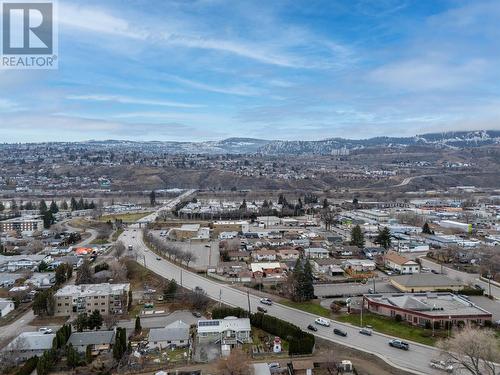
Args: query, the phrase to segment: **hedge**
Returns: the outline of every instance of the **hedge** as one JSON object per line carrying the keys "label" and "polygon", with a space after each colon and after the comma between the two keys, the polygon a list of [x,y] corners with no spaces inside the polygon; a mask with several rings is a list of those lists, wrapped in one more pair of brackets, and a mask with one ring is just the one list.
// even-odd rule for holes
{"label": "hedge", "polygon": [[251,315],[250,319],[252,325],[274,335],[281,337],[289,342],[289,355],[306,354],[311,354],[314,348],[315,342],[315,337],[311,334],[303,331],[298,327],[288,322],[262,313],[256,313]]}
{"label": "hedge", "polygon": [[228,316],[233,316],[239,318],[244,318],[248,317],[248,311],[238,307],[233,308],[231,307],[221,307],[219,308],[214,308],[212,311],[212,318],[215,319],[223,319]]}
{"label": "hedge", "polygon": [[15,373],[15,375],[29,375],[36,369],[38,362],[38,357],[35,356],[30,358],[25,362],[23,366],[18,369]]}

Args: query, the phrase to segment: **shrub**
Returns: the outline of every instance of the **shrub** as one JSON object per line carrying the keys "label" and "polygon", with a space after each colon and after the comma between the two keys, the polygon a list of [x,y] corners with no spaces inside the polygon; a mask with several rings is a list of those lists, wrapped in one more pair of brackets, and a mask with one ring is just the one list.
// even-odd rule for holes
{"label": "shrub", "polygon": [[397,322],[401,322],[402,320],[402,316],[400,314],[396,314],[395,317],[395,321]]}
{"label": "shrub", "polygon": [[241,318],[248,317],[248,313],[247,311],[243,309],[238,307],[234,308],[228,307],[221,307],[219,308],[214,308],[212,311],[212,318],[215,319],[222,319],[228,316],[234,316],[238,318]]}

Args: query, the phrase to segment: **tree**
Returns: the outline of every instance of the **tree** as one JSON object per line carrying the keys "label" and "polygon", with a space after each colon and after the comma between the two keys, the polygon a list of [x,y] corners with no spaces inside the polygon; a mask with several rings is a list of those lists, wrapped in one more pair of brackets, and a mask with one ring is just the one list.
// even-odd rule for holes
{"label": "tree", "polygon": [[5,207],[3,203],[1,201],[0,204],[0,212],[3,212],[5,209]]}
{"label": "tree", "polygon": [[52,315],[54,311],[54,304],[53,293],[51,289],[49,289],[37,293],[34,299],[32,308],[35,315],[43,316],[46,315]]}
{"label": "tree", "polygon": [[378,244],[387,250],[391,245],[391,235],[390,230],[388,227],[384,227],[382,230],[378,229],[378,234],[374,241],[374,243]]}
{"label": "tree", "polygon": [[59,209],[55,201],[52,201],[50,205],[50,208],[49,209],[52,214],[56,214],[59,210]]}
{"label": "tree", "polygon": [[156,194],[155,190],[152,190],[149,196],[150,200],[150,204],[153,208],[156,204]]}
{"label": "tree", "polygon": [[39,208],[40,214],[44,215],[43,214],[47,211],[47,208],[48,210],[46,202],[42,199],[39,204]]}
{"label": "tree", "polygon": [[87,284],[92,283],[93,279],[92,273],[89,262],[86,258],[78,270],[75,283],[76,285],[83,284]]}
{"label": "tree", "polygon": [[75,325],[78,332],[82,332],[84,330],[88,327],[88,317],[86,313],[80,313],[77,317],[75,321]]}
{"label": "tree", "polygon": [[78,205],[76,199],[73,197],[71,197],[70,203],[71,211],[79,210],[78,209]]}
{"label": "tree", "polygon": [[166,301],[170,301],[174,300],[175,297],[177,292],[177,284],[175,280],[176,279],[173,279],[169,281],[165,288],[163,292],[164,298]]}
{"label": "tree", "polygon": [[422,233],[425,234],[433,234],[432,230],[430,228],[429,224],[426,222],[425,222],[422,228]]}
{"label": "tree", "polygon": [[228,357],[220,360],[217,367],[219,371],[217,373],[224,375],[250,375],[251,373],[249,368],[249,364],[247,355],[239,348],[233,349]]}
{"label": "tree", "polygon": [[63,201],[61,207],[63,210],[68,210],[68,203],[65,201]]}
{"label": "tree", "polygon": [[124,243],[121,241],[117,241],[114,246],[115,255],[117,259],[120,259],[123,254],[124,253],[126,248],[125,247]]}
{"label": "tree", "polygon": [[351,239],[350,244],[354,246],[356,246],[360,248],[363,248],[365,243],[364,236],[364,235],[359,225],[357,225],[352,228],[351,233]]}
{"label": "tree", "polygon": [[115,343],[113,347],[113,358],[118,361],[122,358],[127,349],[127,344],[126,331],[124,328],[118,327],[116,331],[115,339]]}
{"label": "tree", "polygon": [[56,285],[60,285],[66,282],[68,273],[67,272],[68,265],[66,263],[62,263],[64,264],[60,264],[56,269],[55,276],[56,281]]}
{"label": "tree", "polygon": [[52,212],[51,212],[47,210],[42,214],[42,218],[44,226],[45,229],[51,228],[50,227],[53,223],[54,225],[55,219],[53,215]]}
{"label": "tree", "polygon": [[495,336],[495,332],[491,330],[467,327],[457,332],[452,338],[438,342],[438,346],[442,351],[444,357],[452,362],[466,373],[473,375],[497,375],[497,369],[495,363],[500,363],[500,351],[497,340]]}
{"label": "tree", "polygon": [[313,277],[312,267],[308,259],[305,262],[304,266],[303,277],[302,285],[303,299],[304,301],[308,301],[314,298],[314,294]]}
{"label": "tree", "polygon": [[140,316],[136,316],[135,323],[135,330],[136,334],[139,334],[140,333],[142,329],[141,324]]}
{"label": "tree", "polygon": [[92,352],[92,347],[91,345],[87,345],[86,348],[85,359],[87,364],[89,364],[91,363],[93,359]]}
{"label": "tree", "polygon": [[329,205],[329,203],[327,199],[325,198],[323,201],[323,209],[327,209]]}
{"label": "tree", "polygon": [[353,206],[356,208],[358,208],[359,203],[358,198],[354,198],[352,202]]}
{"label": "tree", "polygon": [[331,229],[331,225],[335,222],[335,214],[327,208],[326,208],[322,210],[320,216],[321,220],[325,223],[325,228],[326,230],[330,230]]}
{"label": "tree", "polygon": [[304,278],[304,272],[302,263],[302,259],[298,258],[296,262],[295,266],[293,270],[291,281],[292,283],[291,288],[292,286],[292,299],[297,302],[303,301],[303,288],[302,282]]}
{"label": "tree", "polygon": [[103,323],[103,318],[100,313],[99,310],[95,309],[88,318],[87,323],[89,329],[91,330],[95,329],[97,330],[101,328]]}
{"label": "tree", "polygon": [[70,343],[67,347],[66,353],[67,363],[70,368],[74,368],[78,366],[79,362],[79,356],[78,352],[74,349],[73,345]]}

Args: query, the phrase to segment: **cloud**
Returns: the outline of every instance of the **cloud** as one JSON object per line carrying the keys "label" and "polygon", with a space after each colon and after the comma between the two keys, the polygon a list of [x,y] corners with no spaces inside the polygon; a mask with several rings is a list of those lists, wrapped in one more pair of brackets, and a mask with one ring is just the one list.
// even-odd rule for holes
{"label": "cloud", "polygon": [[86,95],[70,95],[65,98],[71,100],[87,101],[108,102],[112,102],[124,104],[132,104],[152,106],[164,106],[168,107],[191,108],[199,108],[204,107],[204,105],[185,103],[171,101],[142,99],[134,98],[125,96],[115,95],[90,94]]}
{"label": "cloud", "polygon": [[167,79],[184,85],[193,88],[206,91],[224,94],[244,96],[257,96],[262,94],[261,90],[253,87],[240,85],[236,86],[218,86],[196,81],[172,75],[166,75]]}

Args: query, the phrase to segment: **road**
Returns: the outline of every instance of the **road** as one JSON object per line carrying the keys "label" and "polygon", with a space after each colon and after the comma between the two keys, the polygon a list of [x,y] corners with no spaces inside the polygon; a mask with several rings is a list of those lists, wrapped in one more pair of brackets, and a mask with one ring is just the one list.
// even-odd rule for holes
{"label": "road", "polygon": [[149,215],[146,216],[137,221],[137,223],[146,224],[146,223],[150,223],[156,221],[156,219],[162,212],[167,211],[171,211],[175,206],[176,205],[186,198],[193,194],[198,190],[194,189],[191,189],[189,190],[188,190],[182,194],[171,200],[163,206],[159,208],[154,212]]}
{"label": "road", "polygon": [[[430,359],[438,357],[439,352],[434,348],[412,342],[408,352],[389,347],[388,342],[392,337],[376,333],[371,338],[358,334],[358,328],[347,324],[332,321],[333,325],[329,328],[317,326],[319,331],[314,334],[321,338],[376,355],[393,366],[415,374],[438,374],[440,373],[431,369],[428,364]],[[142,240],[142,232],[128,228],[119,238],[127,245],[132,245],[137,254],[137,260],[150,270],[167,279],[174,279],[185,288],[190,289],[197,287],[202,287],[210,298],[227,304],[247,309],[250,303],[250,310],[255,312],[259,303],[259,298],[235,289],[225,284],[220,284],[205,277],[188,271],[163,259],[157,260],[158,256],[147,249]],[[317,316],[275,303],[267,308],[269,314],[290,322],[306,330],[308,325],[312,323]],[[340,337],[333,334],[333,327],[340,327],[348,333],[348,338]]]}
{"label": "road", "polygon": [[86,233],[90,233],[90,237],[87,238],[75,244],[75,246],[82,247],[84,247],[90,244],[94,241],[98,234],[99,233],[95,230],[91,228],[87,228],[84,230],[80,228],[74,227],[73,227],[66,221],[67,222],[62,222],[62,226],[66,228],[66,230],[77,232],[81,234],[85,232]]}

